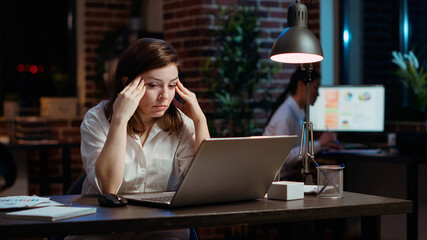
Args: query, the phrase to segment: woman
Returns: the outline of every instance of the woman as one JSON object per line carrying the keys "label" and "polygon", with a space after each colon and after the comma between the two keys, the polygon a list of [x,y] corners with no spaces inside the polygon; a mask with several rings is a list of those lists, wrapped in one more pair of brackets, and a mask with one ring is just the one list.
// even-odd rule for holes
{"label": "woman", "polygon": [[[196,95],[183,86],[179,79],[178,72],[179,62],[177,54],[169,43],[158,39],[144,38],[137,41],[123,52],[120,58],[115,75],[113,93],[109,99],[100,103],[86,113],[81,126],[81,149],[82,159],[87,176],[82,189],[82,194],[95,193],[107,193],[120,194],[174,190],[178,187],[182,173],[186,170],[195,152],[203,140],[210,137],[206,119],[198,103]],[[171,236],[175,239],[188,239],[188,229],[182,234],[179,229],[168,236],[171,231],[152,234],[158,239]],[[173,104],[175,93],[187,102],[182,106],[182,111]]]}
{"label": "woman", "polygon": [[[306,104],[313,105],[318,97],[318,89],[320,85],[320,75],[317,71],[313,70],[311,74],[312,80],[310,84],[310,102],[307,104],[307,91],[306,84],[304,81],[304,72],[299,67],[291,76],[290,82],[284,92],[279,97],[274,107],[271,115],[266,124],[263,135],[298,135],[298,140],[286,159],[285,163],[280,172],[280,180],[301,180],[301,178],[297,178],[292,173],[298,161],[302,124],[305,119],[305,110]],[[336,134],[331,132],[324,132],[317,141],[314,141],[314,151],[317,153],[324,149],[339,148],[341,147],[336,144]]]}

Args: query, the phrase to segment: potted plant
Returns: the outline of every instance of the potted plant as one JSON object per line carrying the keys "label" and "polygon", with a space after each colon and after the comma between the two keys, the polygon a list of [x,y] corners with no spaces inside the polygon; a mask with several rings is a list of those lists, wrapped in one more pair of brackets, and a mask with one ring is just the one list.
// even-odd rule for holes
{"label": "potted plant", "polygon": [[403,54],[400,52],[392,51],[392,55],[393,57],[391,61],[399,67],[393,72],[401,81],[408,91],[409,100],[412,108],[417,111],[425,115],[427,106],[427,72],[425,72],[424,66],[420,65],[418,59],[412,50],[407,53]]}
{"label": "potted plant", "polygon": [[215,19],[216,35],[215,42],[217,49],[213,57],[208,59],[202,70],[202,79],[210,85],[209,93],[213,96],[216,106],[216,111],[208,116],[209,119],[217,119],[218,124],[214,124],[210,123],[211,132],[215,135],[226,136],[243,136],[256,135],[260,134],[260,124],[256,123],[253,114],[257,108],[267,112],[271,107],[273,101],[269,92],[269,84],[274,73],[278,71],[277,64],[263,62],[259,53],[260,43],[259,41],[261,32],[258,23],[258,19],[255,10],[245,7],[238,9],[234,7],[230,7],[226,9],[219,8],[219,13],[213,15]]}

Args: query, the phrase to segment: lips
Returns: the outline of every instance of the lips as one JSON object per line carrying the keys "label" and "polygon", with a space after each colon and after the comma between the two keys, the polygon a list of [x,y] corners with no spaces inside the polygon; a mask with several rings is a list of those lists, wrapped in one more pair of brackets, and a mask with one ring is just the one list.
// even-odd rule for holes
{"label": "lips", "polygon": [[155,105],[154,108],[158,110],[166,110],[168,106],[166,105]]}

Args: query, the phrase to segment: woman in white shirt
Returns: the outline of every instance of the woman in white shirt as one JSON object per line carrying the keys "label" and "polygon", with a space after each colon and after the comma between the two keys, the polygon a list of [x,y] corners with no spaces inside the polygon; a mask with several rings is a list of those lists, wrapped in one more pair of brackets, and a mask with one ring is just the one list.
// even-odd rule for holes
{"label": "woman in white shirt", "polygon": [[[163,40],[147,38],[138,40],[121,54],[114,80],[113,92],[110,98],[100,103],[86,113],[81,126],[81,149],[82,159],[87,176],[82,189],[82,194],[95,193],[103,193],[124,194],[138,192],[147,192],[173,190],[179,185],[181,176],[188,166],[195,152],[203,140],[210,137],[206,119],[198,103],[196,95],[183,86],[179,79],[178,69],[179,61],[177,54],[171,45]],[[173,103],[175,93],[185,100],[185,104]],[[172,235],[177,239],[186,239],[179,234]],[[179,105],[182,110],[178,109],[175,105]]]}
{"label": "woman in white shirt", "polygon": [[[301,181],[302,178],[295,177],[294,171],[300,173],[299,169],[295,171],[295,168],[298,162],[302,123],[305,119],[305,110],[306,104],[313,105],[318,97],[318,89],[320,85],[320,75],[317,71],[313,70],[311,75],[312,79],[310,86],[310,100],[309,104],[306,97],[307,93],[306,84],[304,81],[304,72],[298,67],[291,77],[290,82],[284,92],[279,97],[274,107],[271,115],[266,124],[263,135],[298,135],[298,139],[295,145],[290,152],[285,161],[285,163],[280,172],[280,180],[297,180]],[[325,149],[340,148],[340,146],[336,144],[336,134],[331,132],[324,132],[318,140],[314,141],[314,151],[317,153]]]}

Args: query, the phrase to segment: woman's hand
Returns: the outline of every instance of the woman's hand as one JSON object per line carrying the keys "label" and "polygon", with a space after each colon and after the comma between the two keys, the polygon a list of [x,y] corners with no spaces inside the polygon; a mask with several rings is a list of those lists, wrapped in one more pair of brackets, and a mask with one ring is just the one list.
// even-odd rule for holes
{"label": "woman's hand", "polygon": [[342,149],[342,148],[338,143],[336,134],[332,132],[325,132],[320,136],[319,141],[320,145],[323,150],[326,149],[330,149],[328,150],[335,149]]}
{"label": "woman's hand", "polygon": [[185,100],[186,104],[182,104],[175,100],[174,101],[175,106],[182,110],[190,119],[191,119],[195,122],[197,121],[201,121],[206,120],[203,112],[201,109],[197,99],[196,94],[192,92],[183,86],[183,85],[179,80],[177,81],[176,92]]}
{"label": "woman's hand", "polygon": [[137,108],[142,97],[144,96],[146,88],[145,87],[145,83],[141,76],[139,76],[125,87],[118,95],[113,105],[113,119],[121,119],[127,122],[131,118],[135,112]]}
{"label": "woman's hand", "polygon": [[96,175],[100,189],[102,193],[117,193],[123,179],[125,164],[127,131],[126,130],[128,121],[132,117],[136,110],[142,97],[144,96],[145,92],[144,80],[139,76],[124,88],[118,95],[113,105],[113,115],[105,144],[96,161],[95,166]]}
{"label": "woman's hand", "polygon": [[183,86],[179,80],[177,81],[176,92],[187,102],[183,105],[174,100],[174,104],[184,112],[189,118],[193,120],[194,125],[195,129],[195,152],[196,152],[202,141],[207,138],[210,138],[209,130],[208,129],[206,117],[201,109],[197,99],[196,95]]}

